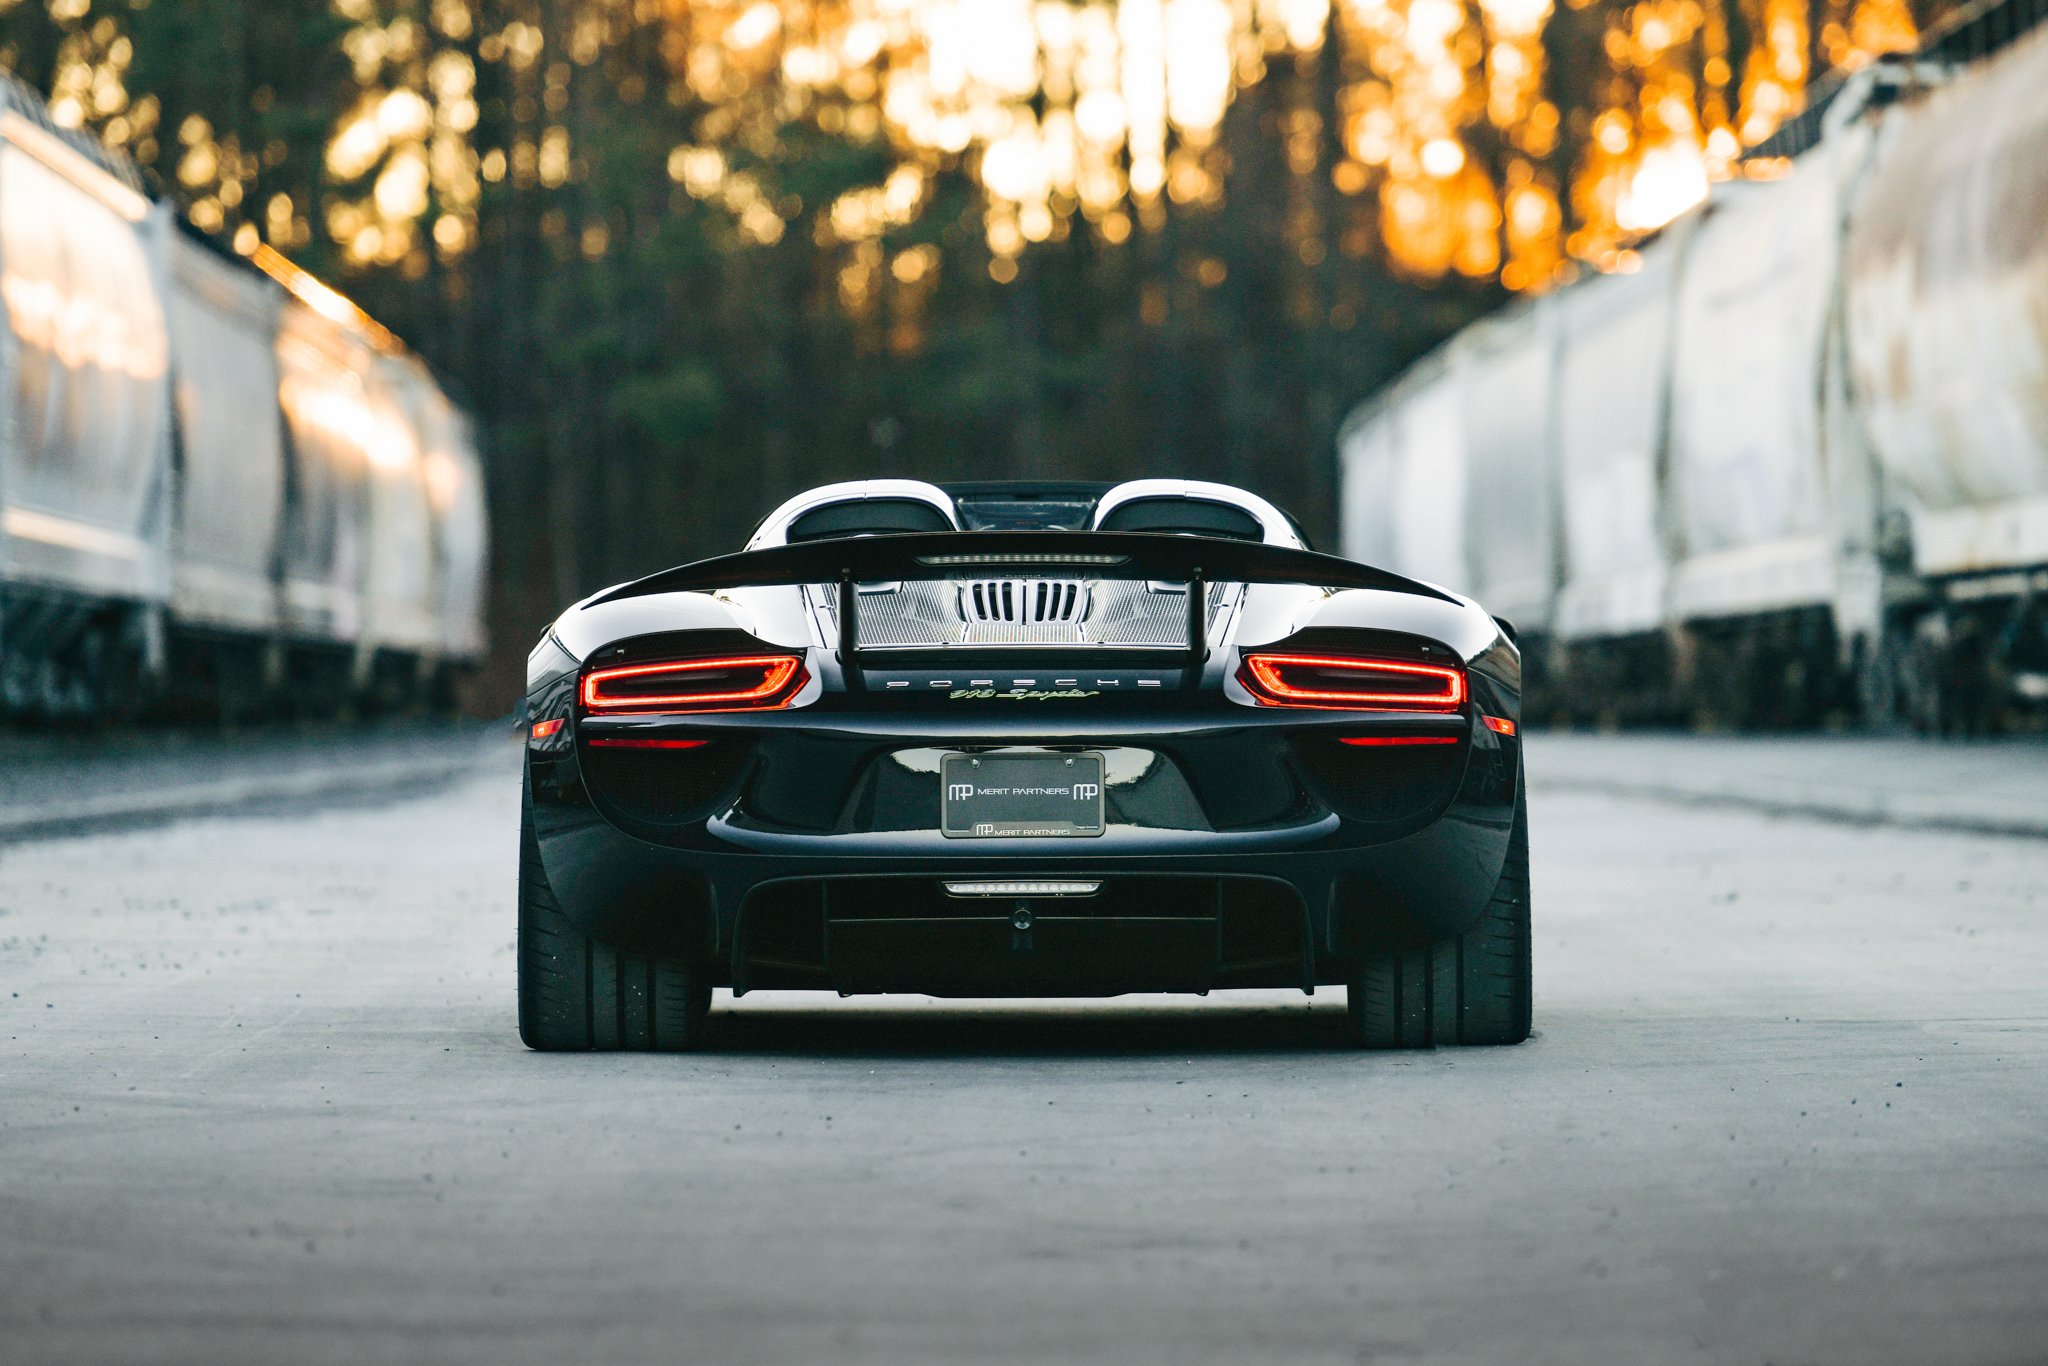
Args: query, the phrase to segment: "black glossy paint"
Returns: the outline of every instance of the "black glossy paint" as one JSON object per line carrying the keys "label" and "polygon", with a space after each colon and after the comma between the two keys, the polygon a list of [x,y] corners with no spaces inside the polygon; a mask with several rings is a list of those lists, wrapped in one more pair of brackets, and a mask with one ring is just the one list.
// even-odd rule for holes
{"label": "black glossy paint", "polygon": [[[571,610],[534,653],[529,703],[534,720],[564,719],[560,732],[529,746],[528,777],[544,867],[567,913],[586,933],[624,949],[690,957],[737,990],[766,985],[969,994],[1056,994],[1341,982],[1362,953],[1441,940],[1468,928],[1484,909],[1504,862],[1520,779],[1520,743],[1481,724],[1484,714],[1519,723],[1520,654],[1476,605],[1404,592],[1279,593],[1244,633],[1262,648],[1348,648],[1464,663],[1472,696],[1453,716],[1259,707],[1234,681],[1240,645],[1214,650],[1198,686],[1024,699],[940,690],[849,689],[822,632],[799,642],[788,617],[697,594],[652,595]],[[1104,833],[1088,838],[947,840],[938,830],[941,754],[1007,749],[1088,750],[1106,755]],[[803,650],[814,680],[787,710],[761,713],[585,717],[574,698],[581,664],[688,652],[691,642]],[[1101,892],[1079,899],[948,898],[944,878],[1099,879]],[[1344,747],[1338,736],[1455,736],[1453,746]],[[682,750],[591,749],[593,739],[658,738],[705,741]],[[1046,675],[1085,672],[1088,663],[1042,652]]]}

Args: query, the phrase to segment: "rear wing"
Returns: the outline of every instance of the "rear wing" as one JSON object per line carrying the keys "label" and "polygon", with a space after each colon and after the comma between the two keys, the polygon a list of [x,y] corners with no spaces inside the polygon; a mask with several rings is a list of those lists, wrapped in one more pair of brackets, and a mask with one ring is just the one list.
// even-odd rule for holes
{"label": "rear wing", "polygon": [[1373,589],[1457,601],[1441,591],[1396,574],[1327,554],[1253,542],[1162,533],[1054,531],[970,531],[879,535],[813,541],[715,557],[660,572],[618,587],[592,600],[593,605],[658,594],[806,583],[860,582],[945,577],[958,570],[1075,570],[1102,578],[1290,583],[1341,589]]}
{"label": "rear wing", "polygon": [[881,535],[820,540],[722,556],[663,571],[610,590],[588,603],[592,606],[648,595],[782,585],[834,584],[838,592],[839,656],[853,686],[859,687],[857,585],[866,582],[951,578],[964,571],[1080,572],[1092,577],[1186,583],[1188,590],[1187,668],[1195,674],[1208,657],[1207,586],[1215,582],[1276,583],[1401,593],[1456,603],[1448,594],[1403,576],[1334,556],[1284,546],[1177,534],[1061,531],[972,531]]}

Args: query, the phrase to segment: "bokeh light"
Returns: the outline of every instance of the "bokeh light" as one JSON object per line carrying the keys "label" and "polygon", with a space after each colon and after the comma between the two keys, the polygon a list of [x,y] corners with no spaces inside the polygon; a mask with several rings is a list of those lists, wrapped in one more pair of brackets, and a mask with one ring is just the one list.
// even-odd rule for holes
{"label": "bokeh light", "polygon": [[[1734,0],[1636,1],[1530,0],[574,0],[505,12],[473,0],[332,0],[341,53],[358,92],[325,139],[320,203],[256,192],[265,157],[196,115],[166,130],[155,98],[128,100],[133,43],[120,22],[86,0],[11,0],[43,4],[64,30],[51,110],[60,123],[92,126],[179,185],[194,223],[246,251],[303,249],[317,230],[347,264],[417,274],[474,250],[487,187],[574,196],[588,170],[572,114],[578,82],[594,72],[627,98],[665,98],[688,133],[666,153],[667,178],[691,200],[727,214],[735,246],[775,247],[803,215],[819,246],[842,251],[837,290],[848,309],[864,309],[887,277],[908,290],[937,275],[937,263],[882,243],[927,213],[936,178],[964,170],[980,190],[979,231],[1001,282],[1033,245],[1086,231],[1109,248],[1161,227],[1168,212],[1205,212],[1228,196],[1233,163],[1224,130],[1237,96],[1284,66],[1332,71],[1330,108],[1299,107],[1253,133],[1280,139],[1289,172],[1370,209],[1373,240],[1341,232],[1313,193],[1300,195],[1286,222],[1300,259],[1375,250],[1406,276],[1496,278],[1511,289],[1542,288],[1577,260],[1612,270],[1632,243],[1698,202],[1754,143],[1796,111],[1817,65],[1855,65],[1916,38],[1906,0]],[[808,206],[760,171],[770,148],[802,135],[882,154],[887,164],[874,183]],[[1566,18],[1601,34],[1596,105],[1568,119],[1555,91],[1553,39]],[[550,237],[594,260],[613,248],[613,226],[567,204],[543,217]],[[505,117],[486,119],[478,92],[486,74],[511,94]],[[623,50],[652,24],[662,35],[653,53]]]}

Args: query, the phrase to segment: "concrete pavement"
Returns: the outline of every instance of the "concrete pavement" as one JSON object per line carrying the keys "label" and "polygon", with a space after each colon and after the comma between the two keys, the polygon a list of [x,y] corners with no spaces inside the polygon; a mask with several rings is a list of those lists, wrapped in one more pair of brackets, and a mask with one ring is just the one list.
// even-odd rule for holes
{"label": "concrete pavement", "polygon": [[[535,1056],[513,1034],[511,900],[517,800],[508,765],[405,804],[204,821],[0,849],[0,1362],[1557,1362],[2040,1362],[2048,1319],[2048,841],[1840,823],[1536,783],[1534,807],[1538,1037],[1519,1049],[1360,1056],[1332,1047],[1341,992],[984,1005],[781,995],[718,1000],[713,1052],[684,1056]],[[1660,742],[1613,741],[1627,771],[1662,762]],[[1567,766],[1539,739],[1532,763]]]}
{"label": "concrete pavement", "polygon": [[428,791],[495,761],[502,765],[511,746],[511,724],[400,722],[377,724],[316,723],[300,727],[276,726],[227,735],[184,730],[130,731],[94,736],[0,733],[0,843],[88,834],[191,816],[304,808],[310,804],[376,800]]}
{"label": "concrete pavement", "polygon": [[1531,781],[1549,792],[1587,791],[1700,806],[1727,807],[1874,825],[2048,838],[2048,740],[2038,736],[1966,741],[1935,741],[1909,736],[1825,734],[1718,736],[1662,733],[1537,732],[1530,737]]}

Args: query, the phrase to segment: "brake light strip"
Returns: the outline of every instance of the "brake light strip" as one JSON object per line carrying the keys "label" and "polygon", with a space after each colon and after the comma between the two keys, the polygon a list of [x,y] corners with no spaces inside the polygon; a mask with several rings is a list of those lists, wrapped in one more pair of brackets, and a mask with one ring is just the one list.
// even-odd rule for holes
{"label": "brake light strip", "polygon": [[588,742],[592,748],[607,748],[653,750],[687,750],[701,748],[710,743],[703,739],[612,738],[594,738]]}
{"label": "brake light strip", "polygon": [[[1270,704],[1380,706],[1421,710],[1452,710],[1462,704],[1465,692],[1463,672],[1457,668],[1366,658],[1252,653],[1244,656],[1244,669],[1256,691]],[[1442,692],[1418,694],[1296,687],[1283,676],[1287,667],[1412,676],[1442,680]]]}
{"label": "brake light strip", "polygon": [[[677,661],[657,664],[623,666],[594,670],[583,677],[581,691],[583,706],[594,711],[623,709],[658,710],[668,707],[698,708],[725,703],[764,707],[778,705],[779,696],[797,679],[803,662],[796,656],[772,655]],[[763,671],[762,681],[751,689],[658,695],[604,696],[600,685],[612,680],[655,675],[680,675],[757,667]]]}
{"label": "brake light strip", "polygon": [[1460,741],[1458,736],[1344,736],[1338,737],[1339,743],[1349,746],[1409,746],[1454,745]]}

